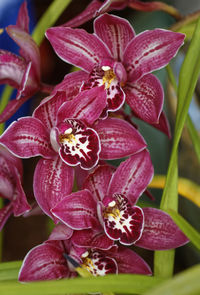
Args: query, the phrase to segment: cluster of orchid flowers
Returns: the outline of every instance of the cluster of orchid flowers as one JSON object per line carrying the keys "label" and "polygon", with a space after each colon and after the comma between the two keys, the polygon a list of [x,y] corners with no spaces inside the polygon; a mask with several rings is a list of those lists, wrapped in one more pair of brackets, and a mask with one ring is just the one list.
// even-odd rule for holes
{"label": "cluster of orchid flowers", "polygon": [[[149,265],[128,246],[133,245],[151,250],[164,250],[179,247],[189,241],[175,224],[169,215],[159,209],[151,208],[139,208],[136,204],[141,195],[145,192],[153,176],[153,168],[146,142],[124,110],[124,105],[128,104],[135,116],[169,135],[169,128],[163,109],[163,89],[161,83],[151,72],[167,65],[183,44],[184,35],[160,29],[151,30],[136,35],[128,21],[117,16],[105,13],[97,17],[94,22],[94,33],[90,34],[82,29],[73,28],[66,24],[48,29],[46,35],[58,56],[65,61],[81,69],[65,76],[62,82],[54,87],[43,84],[40,78],[40,59],[39,50],[28,32],[28,15],[25,1],[20,8],[17,24],[8,26],[6,30],[10,36],[20,47],[20,57],[4,50],[0,50],[0,82],[9,84],[18,89],[17,97],[8,104],[0,116],[0,121],[4,122],[28,99],[39,90],[49,93],[36,108],[31,116],[23,117],[12,123],[0,137],[0,195],[10,201],[0,211],[0,229],[12,213],[16,216],[27,214],[31,209],[27,201],[21,184],[22,178],[22,166],[21,159],[40,156],[34,172],[33,183],[34,196],[39,208],[54,221],[55,227],[48,240],[31,250],[24,259],[19,276],[20,281],[46,280],[77,276],[73,260],[95,276],[111,273],[123,273],[152,274]],[[124,159],[117,168],[111,165],[109,160]],[[74,181],[77,188],[74,192]],[[92,1],[92,5],[100,1]]]}

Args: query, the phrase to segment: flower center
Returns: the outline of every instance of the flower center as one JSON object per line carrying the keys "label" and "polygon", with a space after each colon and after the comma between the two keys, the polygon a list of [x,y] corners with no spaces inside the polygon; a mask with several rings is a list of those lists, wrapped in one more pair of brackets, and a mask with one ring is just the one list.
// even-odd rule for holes
{"label": "flower center", "polygon": [[113,217],[115,220],[120,218],[121,216],[120,211],[115,201],[114,200],[110,202],[106,208],[104,212],[104,218],[106,218]]}
{"label": "flower center", "polygon": [[108,89],[110,86],[112,82],[116,77],[116,76],[113,71],[109,66],[102,66],[102,70],[104,71],[104,75],[102,81],[103,79],[103,84],[104,84],[106,89]]}
{"label": "flower center", "polygon": [[86,269],[93,274],[94,274],[94,271],[95,267],[93,262],[91,258],[89,258],[89,252],[87,251],[84,253],[83,253],[81,257],[83,262],[81,265],[82,267]]}
{"label": "flower center", "polygon": [[72,132],[73,131],[72,128],[67,128],[69,129],[65,130],[64,134],[60,134],[59,136],[59,140],[61,143],[65,143],[67,140],[67,142],[72,144],[76,144],[76,138]]}

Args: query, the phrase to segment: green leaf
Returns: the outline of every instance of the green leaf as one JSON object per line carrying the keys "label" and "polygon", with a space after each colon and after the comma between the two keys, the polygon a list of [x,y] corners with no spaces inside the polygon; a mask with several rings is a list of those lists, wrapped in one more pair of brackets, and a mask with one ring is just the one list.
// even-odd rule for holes
{"label": "green leaf", "polygon": [[[166,183],[163,194],[161,202],[161,209],[172,209],[177,210],[178,199],[177,186],[178,179],[177,162],[177,154],[178,146],[180,139],[187,115],[189,107],[199,74],[200,70],[200,37],[199,39],[200,31],[200,17],[198,22],[185,58],[181,69],[179,77],[178,94],[178,100],[176,118],[174,139],[166,181]],[[172,270],[174,262],[173,256],[170,249],[168,256],[165,252],[161,252],[155,255],[154,264],[155,270],[160,270],[155,274],[162,277],[164,276],[168,277],[172,274]],[[163,270],[157,267],[162,263],[163,267]]]}
{"label": "green leaf", "polygon": [[196,247],[199,251],[200,249],[200,233],[194,228],[179,214],[173,210],[171,209],[166,210],[166,211],[172,218],[177,225],[190,240]]}
{"label": "green leaf", "polygon": [[39,21],[36,27],[33,32],[32,36],[35,41],[38,45],[41,43],[44,38],[44,35],[47,29],[55,23],[59,17],[70,3],[73,0],[54,0],[50,6],[48,8]]}
{"label": "green leaf", "polygon": [[194,149],[196,153],[196,155],[200,163],[200,138],[199,134],[196,129],[189,115],[187,117],[186,125],[190,135],[194,148]]}
{"label": "green leaf", "polygon": [[149,291],[144,294],[147,295],[199,295],[200,293],[200,265],[196,265],[181,273],[177,275],[172,279],[168,280]]}
{"label": "green leaf", "polygon": [[52,281],[36,282],[32,283],[24,284],[14,281],[5,282],[1,282],[0,287],[0,294],[13,295],[53,295],[80,294],[92,292],[114,292],[124,294],[141,294],[160,283],[163,282],[163,279],[153,277],[149,277],[144,275],[139,275],[121,274],[119,275],[109,275],[102,277],[83,278],[65,279],[57,281]]}
{"label": "green leaf", "polygon": [[22,261],[14,261],[12,262],[8,262],[0,263],[0,281],[11,280],[16,280],[18,277],[18,273],[22,263]]}

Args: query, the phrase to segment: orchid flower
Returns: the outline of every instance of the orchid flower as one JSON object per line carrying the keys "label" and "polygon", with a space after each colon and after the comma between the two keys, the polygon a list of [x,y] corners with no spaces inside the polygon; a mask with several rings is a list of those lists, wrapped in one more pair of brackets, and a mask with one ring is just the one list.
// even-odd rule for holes
{"label": "orchid flower", "polygon": [[[58,224],[54,229],[48,240],[42,244],[35,247],[29,251],[24,259],[22,266],[19,273],[19,281],[24,282],[28,281],[47,280],[75,277],[77,275],[76,271],[76,267],[81,267],[85,269],[95,276],[103,276],[110,273],[133,273],[151,275],[151,270],[147,263],[137,254],[131,250],[121,246],[113,246],[106,250],[99,249],[91,247],[78,247],[74,245],[71,239],[73,232],[70,228],[62,224]],[[66,256],[69,259],[65,259]]]}
{"label": "orchid flower", "polygon": [[146,149],[141,152],[133,155],[119,165],[114,174],[108,165],[98,166],[86,179],[82,190],[67,196],[50,211],[62,222],[73,229],[76,230],[73,237],[73,243],[79,246],[93,245],[93,239],[96,241],[96,247],[101,247],[102,241],[98,241],[97,236],[101,234],[103,240],[104,239],[102,231],[113,241],[118,241],[122,244],[126,245],[130,245],[134,244],[140,247],[152,250],[164,250],[178,247],[188,242],[187,238],[178,228],[169,215],[160,210],[153,208],[141,208],[135,205],[138,199],[145,190],[152,178],[153,174],[153,169],[149,154]]}
{"label": "orchid flower", "polygon": [[[76,96],[77,90],[80,85],[80,72],[74,72],[65,79],[65,84],[68,79],[68,87],[64,91],[57,91],[49,97],[43,100],[41,104],[35,110],[32,117],[24,117],[12,123],[3,134],[0,138],[0,142],[18,157],[27,158],[40,155],[44,158],[40,160],[36,167],[34,175],[34,193],[37,201],[42,210],[48,215],[53,217],[50,211],[63,197],[71,192],[73,184],[74,175],[74,171],[73,167],[80,165],[81,169],[89,170],[95,166],[100,159],[113,159],[125,157],[138,152],[146,147],[145,141],[136,129],[126,122],[119,119],[111,118],[101,121],[97,121],[102,111],[106,104],[106,95],[104,89],[100,87],[89,90],[82,91]],[[71,94],[72,86],[75,97]],[[71,96],[68,97],[67,90]]]}
{"label": "orchid flower", "polygon": [[0,115],[0,124],[8,119],[18,110],[20,106],[37,92],[43,89],[45,92],[44,86],[40,81],[40,56],[39,49],[37,45],[34,41],[29,33],[29,19],[26,2],[24,2],[20,8],[16,25],[10,25],[5,29],[9,35],[20,47],[20,56],[16,55],[11,52],[4,50],[0,50],[0,84],[8,84],[18,90],[17,95],[15,99],[9,102],[3,111]]}
{"label": "orchid flower", "polygon": [[177,9],[165,3],[158,1],[153,1],[147,2],[136,0],[105,0],[102,4],[102,1],[98,0],[92,0],[90,4],[78,15],[64,24],[62,25],[64,26],[73,27],[77,27],[94,18],[98,15],[115,10],[121,10],[127,7],[127,6],[133,9],[141,11],[155,11],[159,10],[164,11],[170,14],[177,19],[181,19],[181,16]]}
{"label": "orchid flower", "polygon": [[151,72],[166,66],[175,55],[182,44],[184,39],[184,34],[169,31],[161,29],[150,30],[137,35],[127,20],[121,18],[113,15],[104,14],[98,17],[94,22],[94,34],[90,34],[81,29],[74,29],[66,27],[55,27],[47,30],[46,35],[58,56],[67,62],[77,66],[89,74],[89,79],[82,85],[82,90],[104,86],[107,96],[107,104],[101,116],[106,116],[107,111],[113,112],[119,110],[126,101],[129,105],[136,116],[150,124],[159,124],[159,119],[162,113],[163,103],[163,88],[159,81]]}
{"label": "orchid flower", "polygon": [[0,144],[0,197],[9,201],[9,203],[0,209],[0,231],[11,214],[14,214],[14,216],[19,216],[24,214],[30,210],[31,208],[28,203],[24,192],[21,184],[22,176],[22,163],[20,159],[14,156],[6,149]]}

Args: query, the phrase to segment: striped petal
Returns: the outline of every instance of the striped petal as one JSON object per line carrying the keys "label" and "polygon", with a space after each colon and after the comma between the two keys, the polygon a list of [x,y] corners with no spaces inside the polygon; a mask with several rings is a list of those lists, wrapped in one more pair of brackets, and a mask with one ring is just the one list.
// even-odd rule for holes
{"label": "striped petal", "polygon": [[54,27],[56,28],[51,28],[47,30],[46,35],[58,56],[65,61],[74,65],[88,72],[91,72],[95,64],[100,64],[102,58],[112,58],[108,50],[105,45],[101,42],[99,38],[93,34],[90,34],[85,31],[81,29],[73,29],[65,27]]}
{"label": "striped petal", "polygon": [[99,228],[99,223],[96,210],[96,202],[91,194],[88,190],[83,190],[71,194],[67,196],[51,210],[52,213],[65,224],[73,229],[78,230],[86,229],[91,228]]}
{"label": "striped petal", "polygon": [[39,49],[37,45],[29,34],[19,27],[15,25],[9,25],[6,29],[10,37],[19,45],[22,50],[23,56],[27,62],[31,61],[32,63],[34,75],[35,75],[35,78],[39,83],[40,79],[40,54]]}
{"label": "striped petal", "polygon": [[130,25],[128,21],[124,19],[117,16],[106,14],[104,14],[96,19],[94,22],[94,31],[97,36],[107,45],[111,52],[114,59],[120,61],[123,57],[123,53],[129,42],[134,38],[135,34],[135,33],[133,29]]}
{"label": "striped petal", "polygon": [[167,65],[171,59],[175,56],[178,50],[182,45],[184,40],[185,34],[177,33],[161,29],[157,29],[149,31],[148,30],[136,36],[128,45],[124,53],[123,61],[128,74],[128,81],[135,81],[139,79],[145,75],[155,70],[157,70]]}
{"label": "striped petal", "polygon": [[40,155],[46,158],[52,158],[55,154],[51,147],[50,143],[49,134],[44,125],[38,119],[30,117],[23,117],[12,123],[5,131],[0,138],[0,142],[10,150],[13,154],[22,158],[28,158]]}
{"label": "striped petal", "polygon": [[89,174],[84,183],[83,186],[84,189],[88,189],[90,191],[97,201],[102,201],[105,196],[107,192],[108,186],[111,179],[113,173],[115,169],[114,168],[114,167],[107,165],[103,165],[98,167],[90,174]]}
{"label": "striped petal", "polygon": [[107,119],[99,121],[94,127],[98,134],[100,139],[101,145],[101,149],[100,158],[103,159],[108,160],[126,157],[136,153],[142,150],[146,147],[146,143],[138,131],[132,126],[128,123],[123,120],[114,118],[107,118]]}
{"label": "striped petal", "polygon": [[143,208],[144,216],[144,228],[142,236],[140,240],[136,242],[136,245],[143,248],[151,250],[166,250],[179,247],[185,244],[189,241],[188,239],[181,231],[168,214],[158,209],[152,208]]}
{"label": "striped petal", "polygon": [[49,280],[65,278],[70,276],[70,272],[66,261],[63,255],[64,251],[61,242],[55,241],[50,241],[52,242],[47,242],[37,246],[30,250],[24,259],[24,260],[19,273],[19,281],[22,282]]}
{"label": "striped petal", "polygon": [[111,196],[115,193],[119,193],[125,195],[130,200],[132,204],[135,204],[140,196],[146,189],[148,185],[151,181],[153,176],[153,167],[149,153],[146,149],[130,157],[125,161],[120,164],[116,170],[111,180],[108,190],[107,195]]}
{"label": "striped petal", "polygon": [[74,231],[72,238],[72,243],[79,247],[92,248],[100,249],[104,250],[108,250],[109,249],[113,246],[114,242],[114,241],[109,238],[105,233],[103,230],[103,228],[98,229],[100,230],[88,229],[78,231]]}
{"label": "striped petal", "polygon": [[71,118],[75,118],[82,121],[87,124],[92,125],[100,116],[102,112],[106,105],[106,93],[103,86],[101,87],[96,87],[89,90],[81,91],[74,99],[63,104],[58,113],[58,123],[63,121],[66,119]]}
{"label": "striped petal", "polygon": [[147,74],[140,79],[135,82],[131,83],[127,83],[124,89],[126,96],[126,101],[129,105],[133,111],[139,118],[151,124],[158,123],[159,117],[161,113],[163,106],[164,94],[162,86],[159,80],[155,76],[151,74]]}
{"label": "striped petal", "polygon": [[51,214],[50,210],[58,203],[67,195],[71,193],[73,185],[74,179],[74,173],[73,168],[68,166],[57,156],[54,160],[48,159],[49,160],[44,159],[40,159],[36,167],[34,174],[34,180],[33,184],[35,197],[40,207],[45,213],[56,221],[55,217]]}

